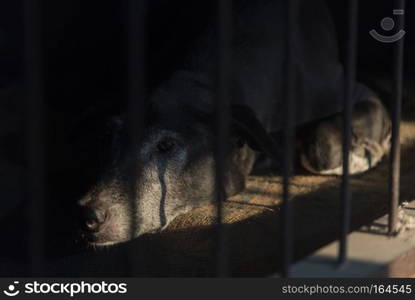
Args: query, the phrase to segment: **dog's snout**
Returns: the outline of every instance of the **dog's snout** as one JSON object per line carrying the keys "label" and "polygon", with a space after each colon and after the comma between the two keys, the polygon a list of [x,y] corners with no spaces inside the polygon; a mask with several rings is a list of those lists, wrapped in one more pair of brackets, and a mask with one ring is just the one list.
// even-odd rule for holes
{"label": "dog's snout", "polygon": [[105,222],[107,217],[107,213],[105,209],[101,208],[84,207],[82,210],[82,214],[81,214],[83,226],[84,230],[95,232],[97,232],[101,229]]}

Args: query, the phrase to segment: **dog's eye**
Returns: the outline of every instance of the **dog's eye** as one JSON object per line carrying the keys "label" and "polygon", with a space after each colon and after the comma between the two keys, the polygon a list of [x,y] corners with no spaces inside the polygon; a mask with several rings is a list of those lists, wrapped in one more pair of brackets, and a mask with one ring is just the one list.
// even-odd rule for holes
{"label": "dog's eye", "polygon": [[238,148],[241,148],[245,145],[246,141],[244,138],[241,137],[236,140],[236,144]]}
{"label": "dog's eye", "polygon": [[167,153],[172,151],[176,145],[176,142],[172,139],[163,139],[157,143],[156,148],[159,153]]}

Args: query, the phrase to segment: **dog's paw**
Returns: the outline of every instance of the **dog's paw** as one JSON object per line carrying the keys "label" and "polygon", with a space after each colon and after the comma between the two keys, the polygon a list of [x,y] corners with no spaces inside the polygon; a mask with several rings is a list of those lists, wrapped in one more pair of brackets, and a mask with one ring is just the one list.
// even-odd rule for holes
{"label": "dog's paw", "polygon": [[[349,174],[354,175],[360,174],[365,172],[379,164],[383,157],[388,153],[390,146],[390,135],[385,140],[380,143],[376,141],[368,139],[364,139],[354,143],[350,151],[349,156]],[[343,175],[343,165],[341,160],[337,167],[327,169],[322,169],[318,170],[313,168],[306,155],[303,152],[300,156],[302,165],[304,168],[312,173],[322,175]]]}

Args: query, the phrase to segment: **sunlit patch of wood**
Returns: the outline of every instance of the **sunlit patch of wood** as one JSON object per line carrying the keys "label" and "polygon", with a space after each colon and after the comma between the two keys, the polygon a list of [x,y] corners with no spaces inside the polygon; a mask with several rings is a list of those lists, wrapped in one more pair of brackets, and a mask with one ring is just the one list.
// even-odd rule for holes
{"label": "sunlit patch of wood", "polygon": [[[278,176],[252,176],[248,179],[246,191],[224,202],[224,223],[226,223],[228,245],[230,249],[230,268],[233,275],[262,275],[274,271],[278,264],[279,240],[279,218],[282,193],[282,178]],[[290,189],[294,208],[294,224],[295,258],[301,258],[337,238],[340,218],[340,178],[335,176],[321,176],[302,173],[292,178]],[[208,205],[176,218],[168,228],[154,237],[174,260],[174,266],[180,268],[179,274],[191,274],[196,268],[202,275],[212,262],[210,258],[214,240],[212,232],[216,210],[213,205]],[[353,203],[352,230],[371,222],[386,213],[388,208],[388,156],[378,166],[362,175],[354,176],[351,180]],[[415,121],[403,121],[401,126],[402,160],[401,185],[401,201],[415,200],[415,187],[413,179],[415,175]]]}

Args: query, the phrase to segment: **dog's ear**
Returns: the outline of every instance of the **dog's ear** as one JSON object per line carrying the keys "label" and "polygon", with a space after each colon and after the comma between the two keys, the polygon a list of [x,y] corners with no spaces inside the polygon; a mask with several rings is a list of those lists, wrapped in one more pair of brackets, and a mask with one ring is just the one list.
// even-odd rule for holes
{"label": "dog's ear", "polygon": [[[252,169],[255,161],[256,155],[255,151],[245,142],[242,144],[238,144],[233,146],[232,148],[229,167],[228,166],[227,173],[225,177],[225,192],[227,197],[234,195],[240,192],[245,188],[245,183],[247,175],[248,176]],[[240,142],[242,143],[242,139]]]}
{"label": "dog's ear", "polygon": [[230,165],[228,169],[228,173],[226,177],[225,190],[227,197],[237,194],[245,188],[245,181],[252,169],[255,161],[256,155],[255,151],[262,151],[275,161],[279,150],[276,143],[268,133],[251,109],[245,106],[231,106],[231,120],[232,130],[231,139],[232,147]]}
{"label": "dog's ear", "polygon": [[253,110],[246,106],[239,105],[235,105],[231,107],[232,127],[239,132],[243,138],[245,138],[250,147],[255,150],[263,152],[268,156],[275,162],[277,161],[278,153],[280,153],[280,148],[276,142],[267,131],[262,124],[258,119],[255,114]]}

